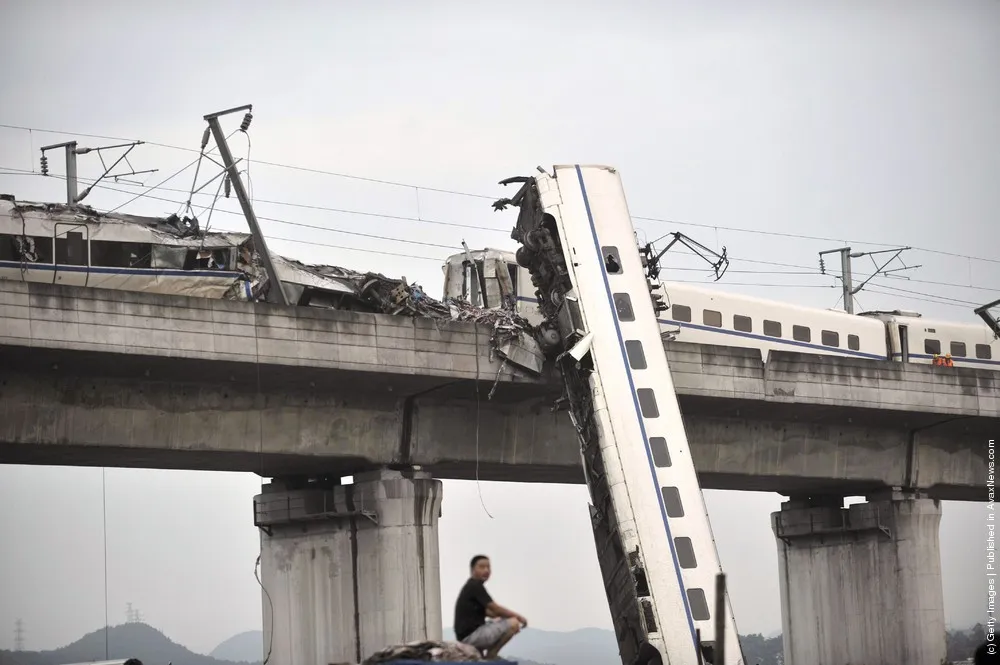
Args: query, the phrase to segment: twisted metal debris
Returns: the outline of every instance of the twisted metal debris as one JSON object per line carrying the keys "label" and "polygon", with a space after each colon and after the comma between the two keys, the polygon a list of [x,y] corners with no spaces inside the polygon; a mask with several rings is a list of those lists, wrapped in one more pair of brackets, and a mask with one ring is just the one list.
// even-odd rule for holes
{"label": "twisted metal debris", "polygon": [[477,662],[483,660],[482,656],[474,647],[460,643],[431,640],[426,640],[385,648],[366,658],[362,665],[375,665],[397,661],[458,662]]}

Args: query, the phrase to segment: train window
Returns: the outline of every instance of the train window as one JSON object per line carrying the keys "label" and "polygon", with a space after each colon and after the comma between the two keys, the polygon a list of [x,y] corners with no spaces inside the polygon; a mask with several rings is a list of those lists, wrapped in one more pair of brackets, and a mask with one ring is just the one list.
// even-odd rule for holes
{"label": "train window", "polygon": [[[229,265],[231,250],[227,249],[203,250],[189,249],[182,269],[187,270],[218,270],[233,269]],[[480,261],[477,268],[479,279],[473,283],[473,294],[478,293],[482,298],[482,288],[485,284],[482,269],[482,262]],[[478,284],[479,291],[476,290]]]}
{"label": "train window", "polygon": [[667,448],[665,438],[663,437],[649,437],[649,446],[651,450],[654,464],[657,467],[667,467],[671,466],[671,462],[669,452]]}
{"label": "train window", "polygon": [[860,349],[860,341],[858,335],[848,334],[848,347],[850,350],[857,351]]}
{"label": "train window", "polygon": [[675,304],[671,306],[672,317],[675,321],[684,322],[691,322],[691,308],[688,306]]}
{"label": "train window", "polygon": [[811,342],[811,331],[809,327],[803,326],[793,325],[792,336],[795,341],[806,342]]}
{"label": "train window", "polygon": [[641,341],[637,340],[627,340],[625,343],[626,352],[631,369],[646,369],[647,365]]}
{"label": "train window", "polygon": [[0,234],[0,260],[11,261],[25,261],[29,263],[38,263],[51,264],[53,260],[53,241],[52,237],[34,236],[23,236],[19,234]]}
{"label": "train window", "polygon": [[962,342],[958,342],[952,341],[950,344],[950,354],[954,357],[966,357],[967,353],[966,344]]}
{"label": "train window", "polygon": [[636,390],[636,394],[640,407],[641,412],[643,417],[649,419],[657,418],[659,414],[654,391],[648,388],[640,388]]}
{"label": "train window", "polygon": [[602,246],[602,254],[607,274],[622,274],[622,270],[620,256],[617,247],[611,246]]}
{"label": "train window", "polygon": [[678,537],[674,539],[675,551],[677,555],[678,562],[681,568],[689,569],[697,567],[697,562],[691,538],[687,537]]}
{"label": "train window", "polygon": [[984,359],[988,360],[992,358],[991,348],[990,345],[984,344],[976,344],[975,349],[977,359]]}
{"label": "train window", "polygon": [[518,295],[518,265],[515,263],[507,263],[507,267],[511,282],[512,288],[512,297],[516,298]]}
{"label": "train window", "polygon": [[93,240],[91,244],[91,266],[111,267],[142,268],[150,268],[152,264],[152,245],[148,243],[136,243],[105,241]]}
{"label": "train window", "polygon": [[782,327],[780,322],[778,322],[767,320],[763,320],[763,333],[767,336],[780,338],[782,335]]}
{"label": "train window", "polygon": [[688,588],[687,593],[692,618],[697,621],[708,621],[711,617],[706,595],[704,589],[700,588]]}
{"label": "train window", "polygon": [[[184,247],[175,247],[160,245],[153,245],[151,249],[151,262],[150,267],[156,269],[184,269],[188,258],[188,249]],[[463,290],[465,289],[465,285],[463,285]]]}
{"label": "train window", "polygon": [[625,293],[615,293],[613,296],[613,301],[619,321],[628,322],[634,321],[634,311],[631,305],[631,300],[629,294]]}
{"label": "train window", "polygon": [[76,231],[70,231],[61,236],[55,237],[55,245],[56,263],[61,265],[88,266],[88,248],[87,243],[82,232]]}
{"label": "train window", "polygon": [[839,333],[834,331],[822,330],[821,333],[821,342],[823,346],[839,347]]}
{"label": "train window", "polygon": [[669,486],[665,486],[661,488],[661,494],[668,517],[675,518],[684,517],[685,514],[681,498],[677,487]]}
{"label": "train window", "polygon": [[712,327],[722,327],[722,315],[719,311],[707,310],[703,310],[703,321],[704,325]]}
{"label": "train window", "polygon": [[752,332],[752,322],[750,317],[739,315],[734,315],[733,320],[733,324],[734,330],[748,333]]}
{"label": "train window", "polygon": [[933,339],[924,339],[924,353],[929,354],[941,354],[941,344],[939,340]]}

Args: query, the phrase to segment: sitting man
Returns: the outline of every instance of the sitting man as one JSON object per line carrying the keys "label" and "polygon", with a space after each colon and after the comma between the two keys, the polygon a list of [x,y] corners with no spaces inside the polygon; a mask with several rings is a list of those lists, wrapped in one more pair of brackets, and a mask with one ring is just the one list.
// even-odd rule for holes
{"label": "sitting man", "polygon": [[516,634],[527,625],[527,620],[522,616],[496,603],[486,590],[484,584],[489,578],[491,573],[490,562],[486,556],[478,555],[472,558],[470,566],[471,572],[470,577],[459,593],[455,608],[454,628],[457,640],[485,652],[486,658],[497,658],[500,650]]}

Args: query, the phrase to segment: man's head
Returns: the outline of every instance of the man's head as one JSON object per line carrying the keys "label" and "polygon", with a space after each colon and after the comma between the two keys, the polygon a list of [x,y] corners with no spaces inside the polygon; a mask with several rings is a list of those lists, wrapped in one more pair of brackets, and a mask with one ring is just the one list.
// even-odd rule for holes
{"label": "man's head", "polygon": [[489,579],[491,571],[489,558],[484,555],[476,555],[471,559],[470,566],[471,576],[484,582]]}

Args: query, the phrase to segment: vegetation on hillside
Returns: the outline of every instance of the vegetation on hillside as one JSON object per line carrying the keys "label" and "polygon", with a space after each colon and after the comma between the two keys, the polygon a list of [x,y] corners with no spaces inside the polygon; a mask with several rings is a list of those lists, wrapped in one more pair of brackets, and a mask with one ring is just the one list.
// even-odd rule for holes
{"label": "vegetation on hillside", "polygon": [[[585,629],[564,633],[533,629],[526,632],[510,645],[510,657],[525,665],[608,665],[617,661],[617,649],[612,631]],[[238,661],[221,659],[195,653],[176,643],[154,628],[142,623],[130,623],[110,628],[107,637],[107,655],[110,659],[136,657],[148,665],[233,665]],[[0,665],[57,665],[105,660],[105,630],[101,629],[86,635],[72,644],[51,651],[29,652],[0,651]],[[765,637],[759,633],[739,637],[747,665],[783,665],[782,636]],[[971,629],[946,632],[948,662],[959,662],[971,657],[975,649],[985,641],[985,629],[980,623]],[[227,640],[212,653],[233,658],[252,658],[261,651],[262,637],[260,631],[248,631]],[[260,665],[259,661],[242,660],[237,662],[247,665]],[[445,639],[454,638],[451,629],[445,629]]]}

